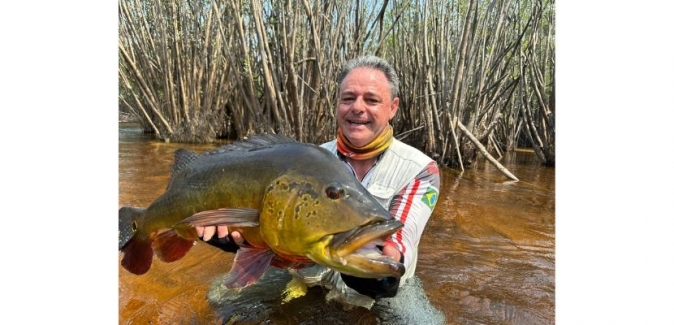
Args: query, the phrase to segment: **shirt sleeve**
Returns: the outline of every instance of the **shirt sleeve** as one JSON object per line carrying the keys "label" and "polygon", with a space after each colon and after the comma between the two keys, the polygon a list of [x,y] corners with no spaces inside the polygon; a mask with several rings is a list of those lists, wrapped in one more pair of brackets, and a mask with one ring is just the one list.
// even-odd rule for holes
{"label": "shirt sleeve", "polygon": [[411,249],[417,246],[427,222],[435,206],[439,195],[440,181],[440,176],[438,167],[435,161],[432,161],[409,183],[393,196],[389,210],[394,217],[405,225],[399,230],[389,239],[398,249],[404,256],[404,264],[407,269],[415,259],[416,249]]}

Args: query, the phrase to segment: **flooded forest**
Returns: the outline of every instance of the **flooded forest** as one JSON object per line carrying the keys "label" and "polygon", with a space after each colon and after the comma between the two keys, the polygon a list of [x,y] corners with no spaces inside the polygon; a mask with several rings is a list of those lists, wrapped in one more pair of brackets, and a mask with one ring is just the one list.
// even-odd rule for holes
{"label": "flooded forest", "polygon": [[275,133],[288,135],[302,142],[323,143],[336,135],[335,115],[336,75],[348,59],[367,53],[386,58],[397,70],[401,81],[400,108],[392,124],[397,138],[420,149],[444,166],[461,169],[469,168],[481,154],[498,160],[504,153],[522,147],[532,149],[542,165],[555,165],[555,2],[550,0],[452,1],[269,1],[253,0],[165,1],[123,0],[119,3],[119,119],[138,121],[146,132],[165,142],[186,143],[210,143],[218,139],[240,139],[254,134]]}
{"label": "flooded forest", "polygon": [[[174,150],[180,146],[199,150],[259,134],[282,134],[303,142],[319,144],[336,138],[337,75],[348,59],[363,55],[377,55],[391,62],[400,77],[399,109],[392,122],[394,137],[423,151],[442,167],[443,192],[420,246],[418,273],[429,301],[453,324],[554,324],[555,304],[555,2],[550,0],[364,1],[163,0],[119,0],[118,5],[119,56],[119,205],[146,206],[166,187]],[[213,311],[204,298],[213,282],[227,267],[213,263],[196,263],[214,255],[207,245],[195,245],[196,252],[185,263],[158,264],[148,277],[129,276],[120,269],[119,285],[120,323],[157,322],[212,323]],[[299,323],[309,308],[288,306],[270,308],[272,323]],[[325,317],[348,317],[347,323],[365,316],[357,312],[326,314],[322,303],[313,313]],[[231,263],[231,258],[216,257],[223,263]],[[308,296],[303,302],[321,301]]]}

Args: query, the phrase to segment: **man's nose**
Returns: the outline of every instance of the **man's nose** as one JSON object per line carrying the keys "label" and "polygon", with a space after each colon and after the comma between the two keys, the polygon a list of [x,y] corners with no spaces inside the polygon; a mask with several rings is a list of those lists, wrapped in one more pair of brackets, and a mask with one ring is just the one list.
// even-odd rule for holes
{"label": "man's nose", "polygon": [[354,101],[352,107],[351,106],[351,111],[354,113],[361,113],[365,111],[365,104],[363,98],[359,97],[357,97]]}

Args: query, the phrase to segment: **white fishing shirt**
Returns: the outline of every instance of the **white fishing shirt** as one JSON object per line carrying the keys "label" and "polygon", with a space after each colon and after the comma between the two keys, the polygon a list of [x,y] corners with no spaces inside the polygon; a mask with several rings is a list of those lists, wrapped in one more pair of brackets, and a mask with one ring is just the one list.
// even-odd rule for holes
{"label": "white fishing shirt", "polygon": [[[414,275],[416,268],[419,242],[424,229],[438,199],[440,184],[439,170],[435,161],[417,149],[394,138],[392,144],[379,157],[376,163],[367,173],[361,182],[364,186],[391,215],[405,225],[397,232],[390,239],[404,256],[405,273],[400,280],[400,286],[404,285],[406,281]],[[295,276],[299,276],[308,285],[320,285],[332,289],[325,298],[334,299],[354,305],[370,308],[374,302],[372,298],[365,296],[346,286],[337,272],[318,265],[293,272]],[[320,145],[338,156],[336,140]],[[346,161],[342,159],[346,166],[355,174],[354,170]]]}
{"label": "white fishing shirt", "polygon": [[[377,200],[382,206],[391,212],[392,216],[404,224],[404,227],[394,234],[391,239],[401,253],[405,255],[404,262],[406,272],[400,280],[400,286],[415,273],[417,261],[418,247],[423,230],[434,208],[439,194],[440,180],[439,170],[435,161],[417,149],[394,138],[392,143],[378,159],[374,166],[369,170],[361,182],[364,186]],[[320,145],[339,156],[337,152],[336,139]],[[354,174],[355,172],[348,162],[342,160]]]}

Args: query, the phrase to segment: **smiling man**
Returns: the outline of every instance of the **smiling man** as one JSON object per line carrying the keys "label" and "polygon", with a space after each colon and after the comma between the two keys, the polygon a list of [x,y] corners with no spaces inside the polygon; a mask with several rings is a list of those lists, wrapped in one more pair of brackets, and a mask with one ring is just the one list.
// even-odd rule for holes
{"label": "smiling man", "polygon": [[[361,278],[345,275],[319,265],[292,271],[293,275],[308,285],[319,285],[332,289],[326,298],[371,308],[376,299],[396,296],[399,286],[404,285],[415,273],[420,238],[437,201],[440,185],[439,169],[435,161],[417,149],[394,138],[390,121],[394,118],[399,107],[399,79],[393,67],[384,59],[374,56],[363,56],[348,61],[338,77],[337,117],[338,133],[335,140],[321,145],[338,156],[364,186],[391,215],[405,225],[379,247],[383,254],[403,263],[406,271],[400,279],[394,277],[377,279]],[[229,236],[226,226],[196,228],[203,240],[227,250],[231,250],[232,241],[240,245],[245,241],[236,231]]]}
{"label": "smiling man", "polygon": [[436,162],[418,150],[394,138],[390,123],[399,109],[399,79],[393,67],[384,59],[374,56],[364,56],[348,61],[338,77],[339,91],[337,102],[337,114],[338,132],[336,140],[321,145],[337,155],[377,200],[397,219],[406,225],[385,242],[381,250],[384,254],[404,263],[407,271],[400,280],[394,278],[372,279],[361,279],[342,274],[340,278],[351,288],[362,294],[373,298],[390,297],[395,296],[399,285],[403,284],[414,275],[420,238],[437,200],[440,186],[440,176]]}

